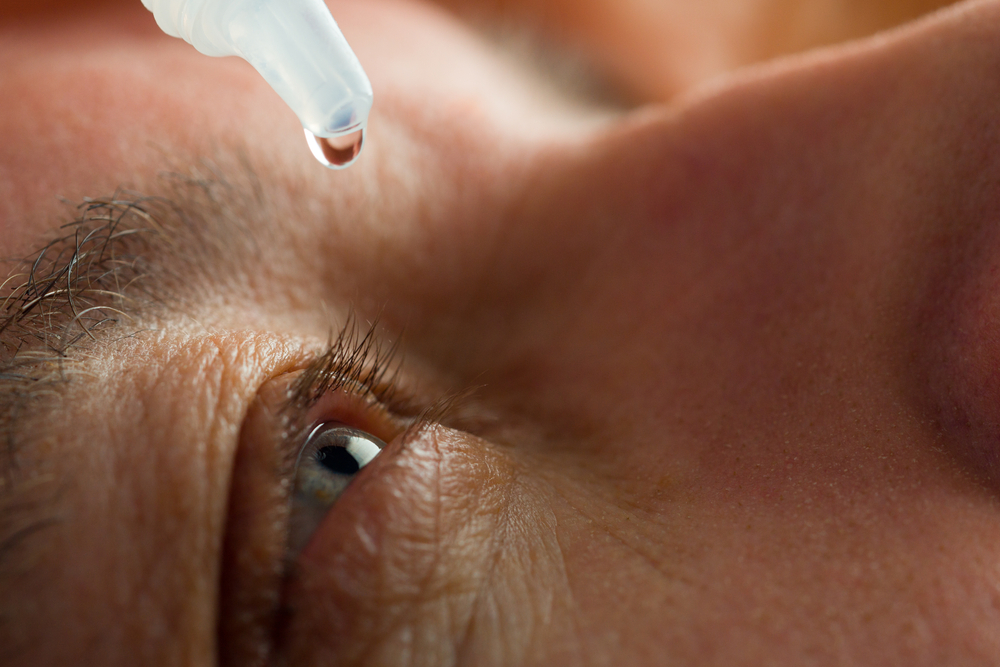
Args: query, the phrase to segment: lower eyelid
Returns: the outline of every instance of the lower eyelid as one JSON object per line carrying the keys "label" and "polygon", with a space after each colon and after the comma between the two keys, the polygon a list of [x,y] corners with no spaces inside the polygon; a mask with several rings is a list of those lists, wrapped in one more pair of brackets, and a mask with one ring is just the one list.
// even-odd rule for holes
{"label": "lower eyelid", "polygon": [[495,560],[497,546],[507,541],[495,539],[514,499],[514,468],[509,455],[469,435],[433,425],[394,440],[363,472],[354,485],[328,512],[287,583],[286,592],[289,608],[296,610],[284,627],[279,644],[289,664],[353,664],[387,632],[416,627],[433,635],[441,633],[438,611],[427,607],[439,604],[444,608],[474,603],[474,597],[466,594]]}

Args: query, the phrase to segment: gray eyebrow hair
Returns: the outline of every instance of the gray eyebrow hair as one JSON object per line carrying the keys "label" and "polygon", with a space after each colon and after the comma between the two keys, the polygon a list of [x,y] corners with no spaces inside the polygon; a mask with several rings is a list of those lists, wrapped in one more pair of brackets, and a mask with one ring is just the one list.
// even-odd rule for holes
{"label": "gray eyebrow hair", "polygon": [[163,316],[183,312],[196,294],[210,284],[216,291],[241,282],[239,273],[260,254],[254,235],[262,226],[251,222],[267,217],[268,205],[255,172],[242,160],[226,175],[214,164],[203,160],[183,172],[164,172],[151,185],[156,195],[120,190],[109,197],[88,199],[76,206],[72,220],[58,226],[53,239],[26,258],[13,262],[9,273],[0,280],[0,567],[21,542],[52,522],[38,510],[52,501],[37,480],[21,473],[18,454],[30,441],[25,427],[50,412],[58,390],[79,375],[72,371],[106,343],[155,326]]}
{"label": "gray eyebrow hair", "polygon": [[96,341],[96,333],[119,322],[119,317],[125,317],[130,288],[143,278],[143,254],[137,247],[138,235],[155,235],[161,229],[151,211],[153,199],[126,199],[119,193],[108,199],[87,200],[80,206],[81,216],[61,227],[69,233],[45,245],[29,260],[25,260],[5,281],[9,290],[0,309],[0,356],[6,376],[20,375],[14,371],[23,364],[38,361],[33,355],[26,361],[27,351],[43,350],[56,358],[63,358],[84,337]]}

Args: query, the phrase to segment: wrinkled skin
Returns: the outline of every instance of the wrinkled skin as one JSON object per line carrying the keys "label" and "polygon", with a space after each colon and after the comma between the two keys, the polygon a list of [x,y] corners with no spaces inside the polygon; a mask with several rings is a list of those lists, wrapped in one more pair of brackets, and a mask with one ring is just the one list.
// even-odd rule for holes
{"label": "wrinkled skin", "polygon": [[[964,3],[879,37],[751,68],[637,86],[643,67],[620,58],[607,78],[642,99],[680,93],[664,103],[611,114],[563,101],[440,9],[396,0],[331,5],[374,83],[376,103],[364,156],[345,173],[326,172],[308,156],[297,121],[249,68],[236,60],[209,60],[159,33],[138,2],[94,8],[8,9],[0,42],[1,254],[27,256],[67,214],[65,204],[127,187],[156,194],[162,172],[256,174],[267,207],[247,223],[261,254],[185,295],[183,308],[168,309],[128,338],[108,336],[78,355],[79,373],[18,452],[20,477],[57,487],[49,511],[59,518],[10,553],[28,565],[4,568],[3,629],[10,664],[571,665],[994,665],[1000,662],[1000,440],[1000,285],[1000,2]],[[349,421],[391,442],[332,508],[294,567],[281,570],[283,489],[277,476],[280,409],[290,383],[352,311],[405,349],[398,382],[417,408],[473,388],[417,431],[396,410],[333,394],[313,406],[309,419]]]}

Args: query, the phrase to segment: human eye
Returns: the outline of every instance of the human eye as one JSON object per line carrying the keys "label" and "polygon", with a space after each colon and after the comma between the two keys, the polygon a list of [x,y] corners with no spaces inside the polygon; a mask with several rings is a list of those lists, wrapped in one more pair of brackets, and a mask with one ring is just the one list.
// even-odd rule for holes
{"label": "human eye", "polygon": [[334,505],[361,471],[387,448],[387,442],[419,421],[401,414],[405,410],[397,392],[399,366],[395,356],[396,347],[381,343],[373,327],[362,334],[355,322],[349,320],[335,341],[300,372],[289,387],[282,411],[291,428],[285,431],[283,441],[274,444],[286,453],[284,478],[287,484],[287,538],[284,567],[294,569],[294,564]]}
{"label": "human eye", "polygon": [[337,421],[321,423],[310,429],[296,458],[291,494],[289,523],[288,558],[293,559],[303,550],[331,507],[344,492],[354,477],[387,446],[379,437]]}
{"label": "human eye", "polygon": [[[286,660],[286,664],[354,664],[371,645],[393,653],[394,640],[383,643],[383,631],[420,624],[429,636],[444,636],[437,614],[423,614],[428,605],[465,604],[461,592],[492,562],[499,546],[495,536],[514,493],[515,467],[506,451],[463,429],[476,427],[466,402],[461,413],[433,375],[416,365],[397,372],[386,349],[355,340],[318,355],[309,362],[294,362],[262,384],[244,422],[233,474],[221,578],[218,639],[222,665],[262,664],[260,655]],[[441,590],[456,591],[439,598]]]}
{"label": "human eye", "polygon": [[232,469],[227,520],[224,528],[218,620],[222,664],[257,664],[250,658],[271,645],[279,620],[297,615],[288,610],[300,604],[288,588],[299,572],[310,545],[321,533],[352,522],[351,514],[339,510],[349,497],[364,505],[378,495],[358,484],[365,477],[377,487],[388,466],[375,460],[390,462],[399,455],[403,442],[425,422],[421,416],[428,408],[401,378],[394,345],[378,338],[372,329],[362,329],[350,321],[327,347],[289,363],[261,383],[243,420]]}

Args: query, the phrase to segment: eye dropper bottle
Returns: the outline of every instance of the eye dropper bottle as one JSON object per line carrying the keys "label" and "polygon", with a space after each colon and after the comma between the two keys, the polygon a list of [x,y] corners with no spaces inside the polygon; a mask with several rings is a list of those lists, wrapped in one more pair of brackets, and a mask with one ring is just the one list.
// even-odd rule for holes
{"label": "eye dropper bottle", "polygon": [[296,114],[305,130],[307,142],[314,156],[327,167],[338,169],[349,167],[359,156],[373,96],[371,85],[358,60],[322,0],[142,0],[146,8],[152,11],[160,28],[169,35],[183,39],[208,56],[240,56],[250,63]]}

